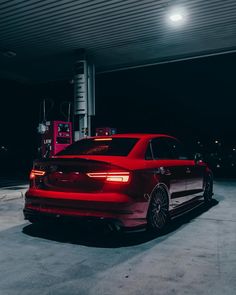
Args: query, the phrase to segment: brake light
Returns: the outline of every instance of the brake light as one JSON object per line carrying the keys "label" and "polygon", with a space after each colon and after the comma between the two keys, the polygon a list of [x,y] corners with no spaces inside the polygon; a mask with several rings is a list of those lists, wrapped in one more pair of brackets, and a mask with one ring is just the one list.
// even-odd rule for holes
{"label": "brake light", "polygon": [[31,180],[37,177],[38,176],[44,176],[46,172],[41,170],[33,170],[35,169],[31,170],[30,177]]}
{"label": "brake light", "polygon": [[[110,137],[106,138],[95,138],[94,141],[112,141],[112,138],[108,138]],[[107,133],[107,135],[108,135],[108,134]]]}
{"label": "brake light", "polygon": [[103,180],[107,182],[120,183],[128,183],[130,179],[130,173],[128,172],[97,172],[93,173],[87,173],[88,176],[92,178],[99,179]]}

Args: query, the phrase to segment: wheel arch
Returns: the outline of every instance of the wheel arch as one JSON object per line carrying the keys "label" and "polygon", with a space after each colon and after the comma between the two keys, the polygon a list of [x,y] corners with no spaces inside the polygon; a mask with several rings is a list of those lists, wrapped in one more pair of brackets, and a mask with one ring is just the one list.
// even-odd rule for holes
{"label": "wheel arch", "polygon": [[157,189],[159,188],[163,188],[165,190],[168,200],[168,207],[170,207],[171,197],[170,199],[170,194],[168,186],[164,183],[162,182],[158,182],[154,187],[151,192],[150,195],[149,201],[148,204],[147,215],[148,213],[148,212],[150,205],[151,200],[153,196],[153,192]]}

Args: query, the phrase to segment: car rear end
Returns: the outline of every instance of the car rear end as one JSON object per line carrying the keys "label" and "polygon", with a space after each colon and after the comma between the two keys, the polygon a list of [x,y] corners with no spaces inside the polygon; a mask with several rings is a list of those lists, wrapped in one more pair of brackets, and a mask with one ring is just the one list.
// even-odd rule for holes
{"label": "car rear end", "polygon": [[[137,177],[132,169],[123,168],[122,165],[113,164],[111,159],[117,157],[124,160],[126,156],[119,156],[101,155],[101,150],[105,150],[107,142],[102,141],[93,143],[86,148],[86,153],[78,155],[70,149],[66,152],[60,154],[57,158],[36,160],[30,175],[30,188],[26,193],[24,213],[25,218],[33,222],[44,219],[46,217],[72,217],[81,220],[94,220],[105,221],[113,223],[120,227],[134,227],[142,224],[144,215],[139,208],[139,198],[136,191]],[[136,139],[126,152],[127,154],[137,142]],[[98,153],[100,149],[100,155],[93,154]],[[89,144],[85,140],[84,144]]]}

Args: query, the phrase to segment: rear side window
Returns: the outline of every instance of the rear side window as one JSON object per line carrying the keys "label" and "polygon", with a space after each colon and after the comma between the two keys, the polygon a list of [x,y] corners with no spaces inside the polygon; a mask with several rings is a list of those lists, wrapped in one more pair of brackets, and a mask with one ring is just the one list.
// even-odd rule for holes
{"label": "rear side window", "polygon": [[188,159],[188,157],[181,143],[175,139],[169,138],[159,137],[161,138],[157,138],[153,139],[151,143],[153,155],[154,159]]}
{"label": "rear side window", "polygon": [[86,139],[80,140],[71,145],[64,150],[58,153],[57,155],[92,155],[123,156],[127,156],[133,148],[139,139],[135,138],[109,138],[103,139],[99,138],[95,138],[93,139]]}
{"label": "rear side window", "polygon": [[186,151],[184,147],[181,142],[178,141],[170,138],[169,140],[168,138],[168,143],[170,147],[170,149],[172,156],[173,159],[179,159],[184,160],[189,158],[189,156]]}
{"label": "rear side window", "polygon": [[169,159],[173,158],[172,155],[171,150],[169,146],[167,140],[166,142],[166,138],[155,138],[157,139],[153,139],[151,144],[152,148],[153,155],[154,159]]}

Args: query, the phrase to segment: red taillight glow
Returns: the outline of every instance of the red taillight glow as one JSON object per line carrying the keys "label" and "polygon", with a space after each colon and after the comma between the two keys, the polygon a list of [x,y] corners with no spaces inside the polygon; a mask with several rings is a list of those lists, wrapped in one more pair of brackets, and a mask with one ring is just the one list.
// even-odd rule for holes
{"label": "red taillight glow", "polygon": [[33,179],[38,176],[44,176],[46,172],[41,170],[35,170],[33,169],[30,174],[30,179]]}
{"label": "red taillight glow", "polygon": [[128,172],[96,172],[94,173],[87,173],[88,176],[92,178],[105,180],[105,181],[109,182],[120,183],[125,183],[129,182],[130,178],[130,173]]}

